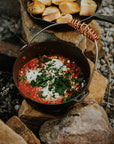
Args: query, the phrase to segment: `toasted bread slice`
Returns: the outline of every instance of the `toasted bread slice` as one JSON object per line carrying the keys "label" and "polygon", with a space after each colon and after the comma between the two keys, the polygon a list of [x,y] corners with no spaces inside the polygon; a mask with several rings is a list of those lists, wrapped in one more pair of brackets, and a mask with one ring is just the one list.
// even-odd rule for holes
{"label": "toasted bread slice", "polygon": [[72,19],[73,19],[72,15],[71,14],[67,14],[62,16],[55,21],[58,23],[67,22]]}
{"label": "toasted bread slice", "polygon": [[59,9],[58,8],[54,6],[49,6],[51,7],[47,7],[42,14],[42,16],[44,16],[54,13],[59,12]]}
{"label": "toasted bread slice", "polygon": [[81,5],[80,14],[78,15],[85,16],[90,16],[94,14],[96,10],[97,6],[98,5],[94,2],[96,1],[90,0],[81,0]]}
{"label": "toasted bread slice", "polygon": [[52,1],[53,0],[31,0],[33,1],[37,1],[41,2],[46,5],[49,6],[51,5]]}
{"label": "toasted bread slice", "polygon": [[58,5],[62,2],[68,1],[72,1],[72,2],[76,0],[52,0],[52,3],[56,5]]}
{"label": "toasted bread slice", "polygon": [[52,0],[52,3],[56,5],[58,5],[65,0]]}
{"label": "toasted bread slice", "polygon": [[43,17],[44,20],[49,21],[50,21],[50,22],[55,20],[61,16],[60,12],[55,12],[57,13],[53,13]]}
{"label": "toasted bread slice", "polygon": [[59,8],[63,15],[64,14],[71,14],[78,13],[80,10],[80,8],[78,4],[74,2],[63,2],[59,4]]}
{"label": "toasted bread slice", "polygon": [[61,17],[61,16],[60,12],[58,8],[54,6],[49,6],[51,7],[47,7],[42,14],[42,18],[47,21],[51,21],[55,20],[60,17]]}
{"label": "toasted bread slice", "polygon": [[27,9],[30,13],[35,14],[39,14],[43,13],[43,12],[45,9],[45,5],[43,3],[36,1],[32,2],[34,3],[30,3]]}

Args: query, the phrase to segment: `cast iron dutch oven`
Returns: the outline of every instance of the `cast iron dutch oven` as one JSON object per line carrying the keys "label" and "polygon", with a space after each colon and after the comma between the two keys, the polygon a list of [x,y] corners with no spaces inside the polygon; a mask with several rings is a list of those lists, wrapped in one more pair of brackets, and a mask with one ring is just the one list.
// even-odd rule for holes
{"label": "cast iron dutch oven", "polygon": [[[65,56],[63,57],[67,57],[70,59],[74,60],[78,65],[81,69],[84,74],[84,79],[85,77],[86,84],[82,92],[77,96],[76,96],[70,100],[70,101],[59,104],[45,104],[38,102],[35,101],[26,97],[20,92],[23,97],[33,106],[41,111],[48,113],[57,114],[57,113],[60,114],[64,113],[77,102],[79,102],[83,100],[88,94],[89,93],[88,88],[88,86],[90,78],[90,67],[88,62],[86,58],[79,48],[74,45],[74,44],[60,40],[58,41],[49,41],[38,43],[34,43],[27,46],[26,47],[24,51],[22,52],[21,53],[17,59],[14,65],[13,72],[14,81],[18,89],[18,79],[19,71],[23,66],[25,64],[32,59],[38,56],[39,54],[42,55],[47,54],[45,55],[56,54],[54,55],[59,54]],[[23,56],[27,58],[25,59],[23,59]]]}
{"label": "cast iron dutch oven", "polygon": [[[98,13],[97,13],[100,8],[101,8],[102,0],[93,0],[96,2],[97,6],[97,8],[96,13],[91,16],[81,16],[78,14],[73,14],[73,19],[81,20],[83,23],[83,21],[87,23],[89,23],[91,20],[96,19],[94,20],[99,20],[109,22],[114,24],[114,17],[112,16],[99,15]],[[27,10],[28,4],[32,1],[30,0],[21,0],[22,3],[29,16],[30,16],[32,20],[42,27],[45,27],[54,23],[56,22],[51,22],[43,20],[41,17],[41,15],[34,15],[28,12]],[[49,29],[60,31],[65,31],[69,29],[70,31],[71,29],[68,25],[64,23],[65,24],[58,25],[52,28]],[[80,0],[75,1],[79,4],[80,4],[80,1],[82,0]]]}

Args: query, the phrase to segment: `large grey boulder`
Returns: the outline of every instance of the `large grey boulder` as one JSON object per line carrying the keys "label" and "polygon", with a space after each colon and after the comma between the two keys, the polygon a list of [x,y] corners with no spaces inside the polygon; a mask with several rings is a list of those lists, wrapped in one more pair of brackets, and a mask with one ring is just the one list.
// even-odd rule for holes
{"label": "large grey boulder", "polygon": [[44,143],[49,144],[112,144],[112,135],[113,131],[108,121],[107,115],[106,114],[102,107],[96,103],[90,103],[85,106],[83,104],[81,105],[76,105],[66,116],[61,119],[55,119],[47,121],[42,125],[40,130],[39,133],[41,139]]}

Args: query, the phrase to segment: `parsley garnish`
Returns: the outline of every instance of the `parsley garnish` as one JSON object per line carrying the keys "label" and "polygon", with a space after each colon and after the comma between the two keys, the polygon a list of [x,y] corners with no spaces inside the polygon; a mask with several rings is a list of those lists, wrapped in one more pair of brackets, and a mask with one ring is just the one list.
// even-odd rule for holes
{"label": "parsley garnish", "polygon": [[26,80],[27,77],[24,75],[20,78],[21,83],[22,82],[25,80]]}
{"label": "parsley garnish", "polygon": [[47,96],[38,95],[40,96],[38,97],[45,99]]}
{"label": "parsley garnish", "polygon": [[40,66],[41,62],[41,61],[39,61],[38,63]]}
{"label": "parsley garnish", "polygon": [[47,58],[43,58],[44,62],[47,62],[51,60],[52,59]]}
{"label": "parsley garnish", "polygon": [[71,116],[81,116],[79,114],[75,113],[76,114],[71,114]]}
{"label": "parsley garnish", "polygon": [[38,94],[42,94],[43,92],[44,91],[40,91],[39,93],[38,91]]}
{"label": "parsley garnish", "polygon": [[27,95],[31,94],[29,93],[31,92],[26,92]]}
{"label": "parsley garnish", "polygon": [[78,82],[81,83],[83,80],[83,78],[78,78]]}
{"label": "parsley garnish", "polygon": [[71,98],[69,95],[68,97],[64,97],[62,101],[65,102],[69,101]]}

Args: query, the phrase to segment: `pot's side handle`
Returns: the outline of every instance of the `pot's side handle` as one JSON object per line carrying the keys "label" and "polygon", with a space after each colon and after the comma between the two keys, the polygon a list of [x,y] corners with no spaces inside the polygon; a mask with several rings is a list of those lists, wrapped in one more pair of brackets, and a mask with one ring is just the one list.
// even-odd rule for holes
{"label": "pot's side handle", "polygon": [[74,101],[79,103],[80,102],[88,96],[89,92],[89,90],[87,88],[84,92],[84,94],[80,95],[79,96],[72,99]]}
{"label": "pot's side handle", "polygon": [[108,22],[114,24],[114,17],[113,16],[109,16],[101,15],[97,13],[95,14],[94,14],[92,18],[96,20],[98,20]]}

